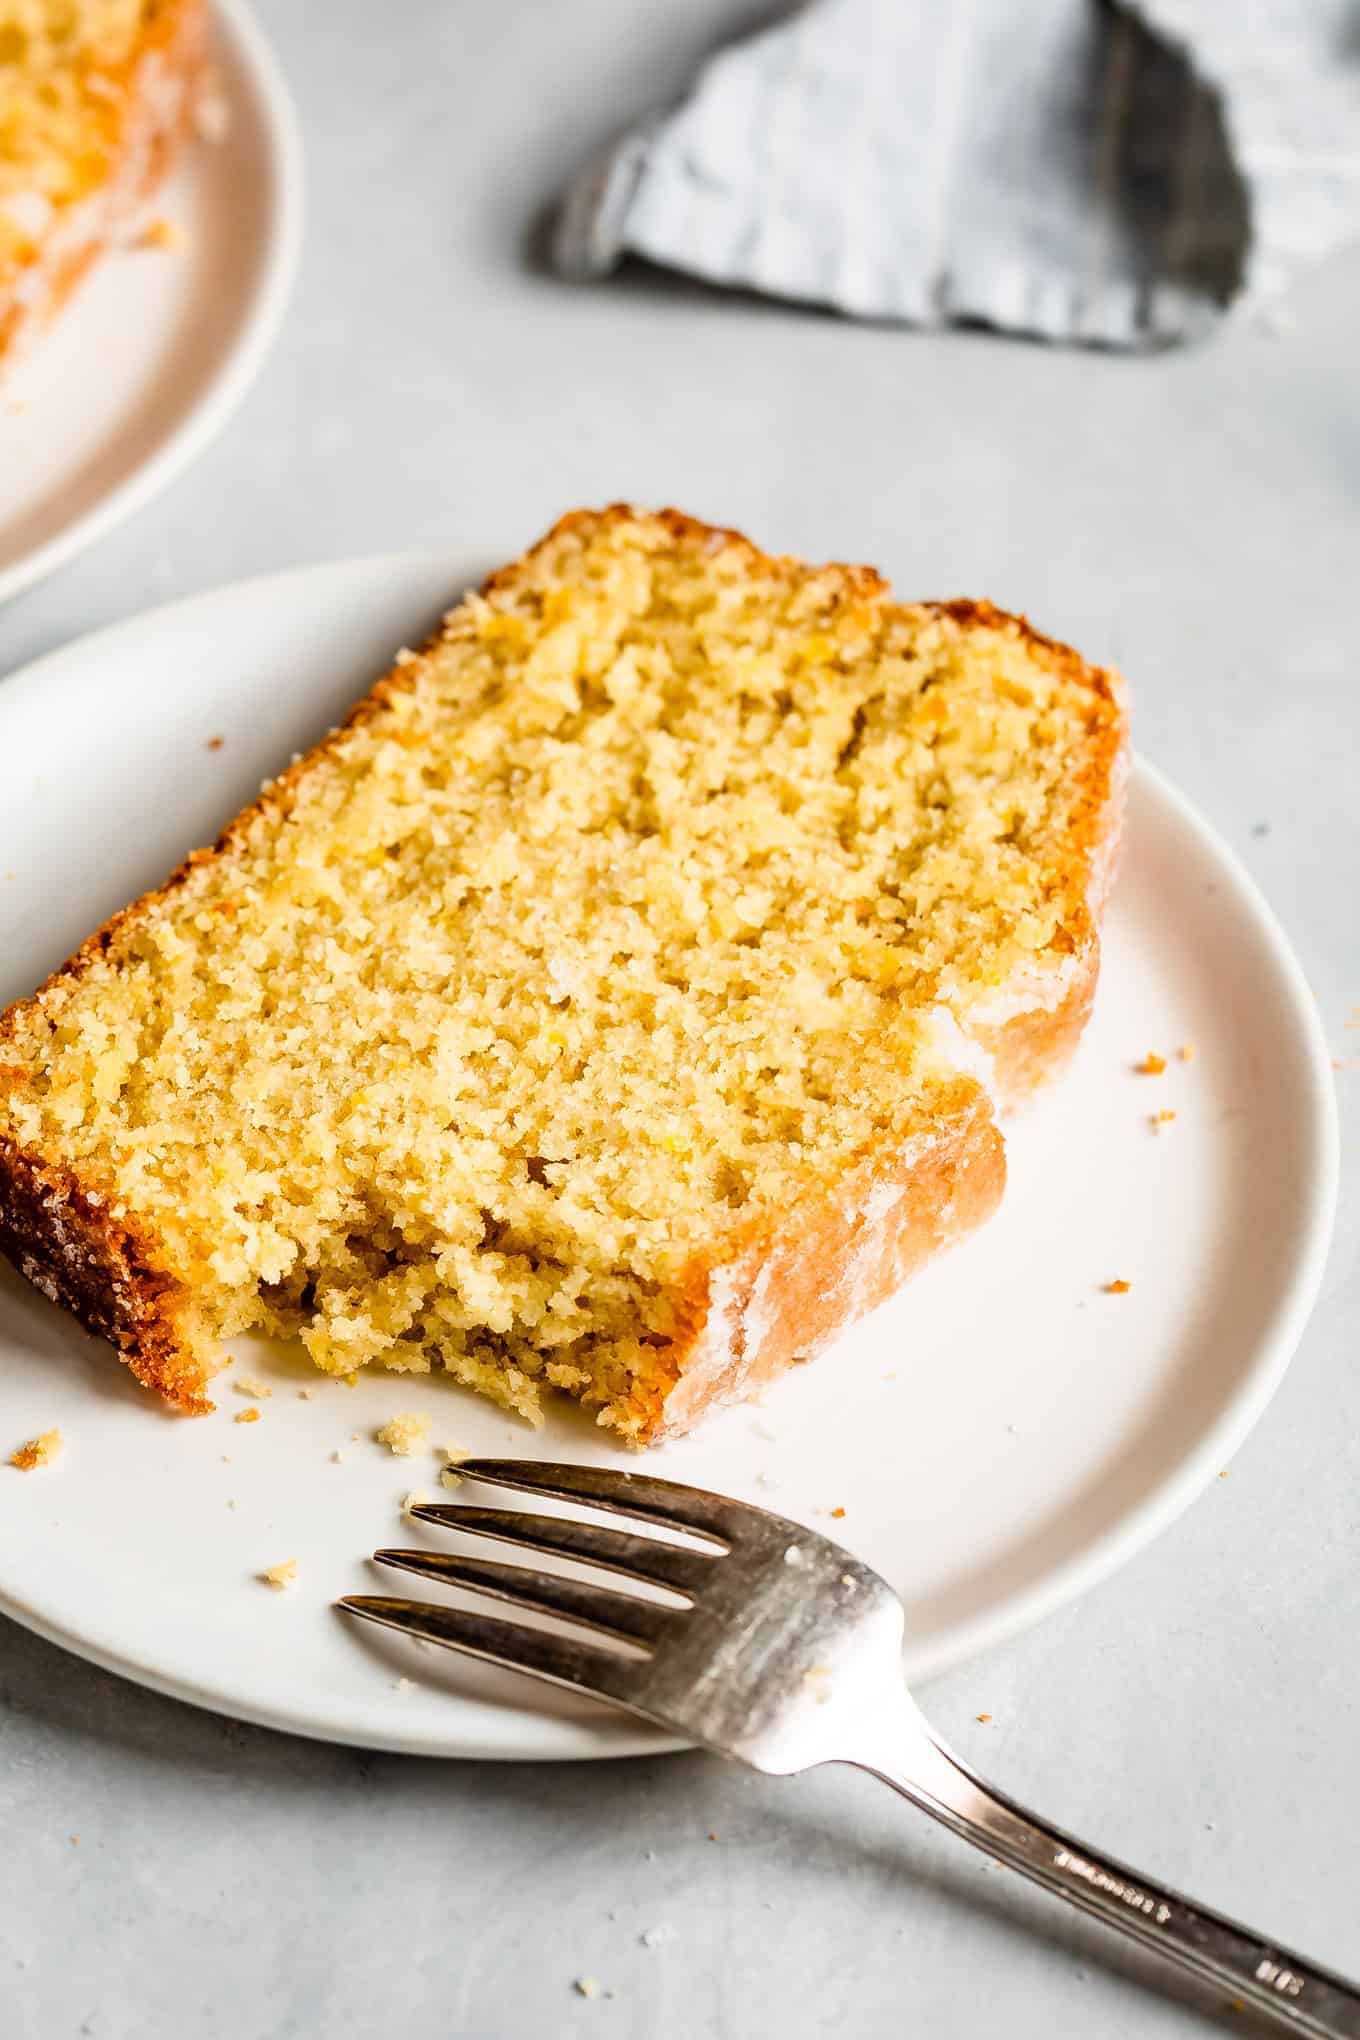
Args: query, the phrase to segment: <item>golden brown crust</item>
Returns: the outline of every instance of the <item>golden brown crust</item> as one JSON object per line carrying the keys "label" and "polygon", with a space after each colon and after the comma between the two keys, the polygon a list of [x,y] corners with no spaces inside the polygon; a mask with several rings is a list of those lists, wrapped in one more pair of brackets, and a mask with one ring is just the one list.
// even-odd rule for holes
{"label": "golden brown crust", "polygon": [[[958,1079],[937,1135],[909,1150],[870,1155],[856,1175],[810,1185],[796,1219],[783,1229],[750,1234],[723,1265],[696,1264],[685,1285],[686,1334],[658,1356],[657,1370],[619,1417],[640,1443],[687,1429],[707,1407],[750,1394],[894,1291],[922,1262],[990,1216],[1005,1186],[1004,1148],[988,1094],[974,1079]],[[0,1139],[0,1245],[37,1285],[118,1346],[138,1377],[185,1410],[207,1410],[204,1366],[183,1334],[186,1297],[158,1240],[128,1220],[111,1220],[100,1189]],[[995,1060],[997,1102],[1009,1105],[1055,1071],[1071,1051],[1089,1014],[1098,968],[1098,927],[1117,835],[1127,734],[1120,681],[989,604],[960,601],[923,606],[960,627],[1019,633],[1034,655],[1090,689],[1092,750],[1082,778],[1083,799],[1066,866],[1053,882],[1064,903],[1060,938],[1072,954],[1070,981],[1060,1004],[1024,1008],[973,1034]],[[226,827],[211,850],[197,849],[163,884],[111,918],[33,996],[82,973],[148,917],[204,863],[228,855],[262,817],[284,815],[344,737],[414,685],[423,653],[405,655],[319,744],[289,767]],[[568,512],[537,545],[484,583],[484,596],[514,585],[548,545],[612,522],[633,521],[666,537],[741,549],[753,565],[776,565],[743,536],[669,510],[651,514],[618,503],[601,512]],[[891,590],[873,569],[832,564],[818,573],[844,602],[884,602]],[[0,1050],[12,1014],[0,1012]]]}
{"label": "golden brown crust", "polygon": [[203,1393],[205,1372],[186,1338],[184,1324],[190,1301],[182,1285],[160,1263],[156,1238],[130,1218],[113,1216],[103,1192],[59,1165],[24,1150],[0,1134],[0,1248],[39,1290],[71,1311],[86,1328],[113,1343],[139,1380],[185,1412],[200,1414],[214,1407]]}
{"label": "golden brown crust", "polygon": [[984,1089],[971,1079],[961,1079],[941,1103],[943,1123],[927,1144],[871,1156],[854,1172],[836,1182],[812,1185],[788,1224],[752,1233],[722,1266],[696,1266],[689,1280],[690,1311],[686,1336],[667,1353],[667,1371],[641,1387],[625,1415],[631,1434],[642,1444],[687,1431],[711,1407],[747,1399],[891,1295],[929,1259],[986,1220],[1002,1198],[1006,1173],[1004,1145]]}
{"label": "golden brown crust", "polygon": [[142,41],[121,79],[110,82],[125,95],[128,112],[118,152],[98,186],[75,205],[56,211],[33,260],[19,272],[25,288],[0,301],[0,370],[53,318],[100,255],[116,240],[165,177],[194,125],[198,90],[207,60],[209,25],[207,0],[166,0],[150,19]]}

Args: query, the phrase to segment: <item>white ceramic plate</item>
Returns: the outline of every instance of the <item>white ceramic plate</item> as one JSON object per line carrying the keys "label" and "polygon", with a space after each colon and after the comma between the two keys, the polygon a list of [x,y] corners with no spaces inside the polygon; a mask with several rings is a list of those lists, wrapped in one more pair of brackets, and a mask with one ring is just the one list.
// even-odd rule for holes
{"label": "white ceramic plate", "polygon": [[[1162,779],[1138,767],[1096,1014],[1073,1072],[1012,1129],[1010,1191],[999,1217],[821,1359],[782,1381],[761,1406],[718,1413],[694,1437],[651,1455],[655,1470],[741,1495],[835,1533],[899,1587],[910,1610],[909,1672],[922,1677],[1002,1638],[1097,1580],[1158,1532],[1226,1462],[1278,1383],[1314,1295],[1329,1234],[1335,1183],[1334,1107],[1326,1054],[1306,986],[1274,921],[1228,852]],[[439,1492],[433,1459],[394,1460],[371,1436],[396,1411],[429,1413],[434,1439],[480,1450],[609,1460],[601,1434],[569,1408],[535,1434],[452,1384],[368,1375],[353,1389],[321,1378],[285,1349],[252,1352],[251,1369],[274,1385],[257,1424],[232,1422],[248,1405],[223,1376],[217,1414],[199,1421],[169,1417],[115,1360],[4,1266],[0,1290],[0,1608],[74,1651],[168,1693],[274,1726],[367,1745],[471,1757],[584,1757],[666,1746],[599,1711],[347,1623],[330,1606],[340,1592],[373,1589],[366,1551],[428,1535],[399,1521],[400,1497],[416,1486]],[[137,618],[66,648],[0,686],[0,998],[26,992],[100,920],[207,838],[291,752],[311,741],[488,561],[459,552],[316,567],[223,590]],[[22,1476],[2,1461],[25,1438],[55,1425],[67,1441],[57,1463]],[[300,1584],[280,1595],[256,1582],[260,1569],[296,1557]],[[1131,1071],[1149,1049],[1169,1056],[1161,1078]],[[1178,1117],[1159,1137],[1147,1117],[1165,1105]]]}
{"label": "white ceramic plate", "polygon": [[301,231],[301,150],[295,115],[279,67],[243,0],[215,0],[215,59],[229,122],[222,140],[189,147],[172,179],[147,203],[146,219],[167,218],[184,232],[180,245],[166,249],[126,248],[106,253],[48,330],[0,384],[0,601],[28,586],[115,526],[174,478],[209,442],[244,394],[277,330],[295,268]]}

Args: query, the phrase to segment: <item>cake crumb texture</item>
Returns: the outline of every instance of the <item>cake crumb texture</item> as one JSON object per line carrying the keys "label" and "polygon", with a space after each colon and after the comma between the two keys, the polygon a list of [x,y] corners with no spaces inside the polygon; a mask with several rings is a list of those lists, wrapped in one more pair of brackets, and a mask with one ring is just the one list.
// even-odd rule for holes
{"label": "cake crumb texture", "polygon": [[984,603],[901,605],[872,570],[769,558],[729,531],[623,508],[567,516],[539,546],[452,610],[431,642],[396,666],[327,742],[293,766],[206,852],[102,930],[41,991],[0,1018],[0,1239],[26,1272],[118,1345],[145,1382],[200,1410],[224,1340],[246,1330],[300,1338],[318,1369],[346,1380],[367,1365],[451,1376],[534,1423],[554,1390],[578,1397],[621,1437],[644,1443],[801,1359],[994,1207],[1005,1174],[995,1109],[1053,1071],[1078,1036],[1095,985],[1098,916],[1117,824],[1125,720],[1115,680]]}

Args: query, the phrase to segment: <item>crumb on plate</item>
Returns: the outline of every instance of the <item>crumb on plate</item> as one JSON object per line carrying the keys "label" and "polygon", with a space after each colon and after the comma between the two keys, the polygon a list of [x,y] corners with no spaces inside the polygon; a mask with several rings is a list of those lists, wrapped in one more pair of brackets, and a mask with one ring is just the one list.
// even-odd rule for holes
{"label": "crumb on plate", "polygon": [[455,1470],[473,1456],[469,1450],[460,1446],[444,1445],[434,1447],[434,1456],[441,1462],[440,1485],[451,1492],[461,1485],[462,1476]]}
{"label": "crumb on plate", "polygon": [[64,1441],[59,1428],[53,1428],[40,1434],[19,1447],[10,1457],[10,1464],[18,1470],[27,1471],[49,1464],[63,1451]]}
{"label": "crumb on plate", "polygon": [[431,1426],[431,1419],[425,1414],[408,1412],[395,1415],[375,1433],[376,1441],[386,1445],[395,1456],[412,1456],[426,1442]]}
{"label": "crumb on plate", "polygon": [[239,1424],[259,1422],[260,1418],[260,1410],[253,1406],[237,1412],[232,1422]]}
{"label": "crumb on plate", "polygon": [[271,1386],[252,1376],[237,1376],[231,1384],[237,1393],[259,1400],[272,1399],[273,1390]]}
{"label": "crumb on plate", "polygon": [[1163,1073],[1167,1066],[1165,1057],[1152,1051],[1148,1051],[1140,1063],[1135,1064],[1135,1074],[1158,1075]]}
{"label": "crumb on plate", "polygon": [[1120,1277],[1103,1284],[1104,1294],[1119,1295],[1127,1294],[1131,1288],[1131,1283],[1127,1280]]}
{"label": "crumb on plate", "polygon": [[298,1573],[298,1561],[294,1558],[290,1558],[263,1571],[259,1577],[262,1582],[277,1590],[282,1591],[296,1584]]}
{"label": "crumb on plate", "polygon": [[1149,1126],[1152,1131],[1159,1134],[1177,1118],[1176,1110],[1167,1108],[1159,1111],[1149,1116]]}
{"label": "crumb on plate", "polygon": [[146,224],[135,239],[134,246],[139,249],[157,249],[171,251],[181,249],[187,244],[188,236],[184,228],[177,222],[164,217],[157,217]]}
{"label": "crumb on plate", "polygon": [[1194,1042],[1187,1040],[1180,1045],[1177,1051],[1178,1060],[1185,1063],[1189,1063],[1195,1059],[1196,1049]]}

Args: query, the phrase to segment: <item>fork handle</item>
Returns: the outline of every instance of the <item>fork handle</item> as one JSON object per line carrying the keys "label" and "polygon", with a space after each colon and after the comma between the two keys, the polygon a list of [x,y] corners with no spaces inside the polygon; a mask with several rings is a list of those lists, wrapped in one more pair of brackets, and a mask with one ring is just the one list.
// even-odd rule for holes
{"label": "fork handle", "polygon": [[888,1731],[879,1738],[883,1750],[850,1758],[966,1840],[1066,1901],[1265,2015],[1285,2030],[1319,2040],[1360,2040],[1360,1988],[1224,1916],[1201,1907],[1041,1821],[979,1779],[931,1734],[928,1741],[914,1728],[909,1738]]}

